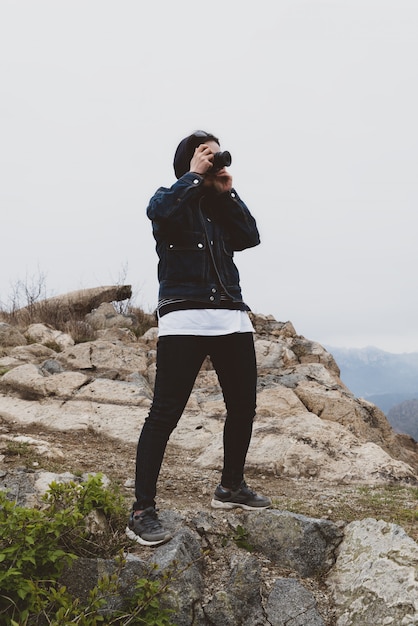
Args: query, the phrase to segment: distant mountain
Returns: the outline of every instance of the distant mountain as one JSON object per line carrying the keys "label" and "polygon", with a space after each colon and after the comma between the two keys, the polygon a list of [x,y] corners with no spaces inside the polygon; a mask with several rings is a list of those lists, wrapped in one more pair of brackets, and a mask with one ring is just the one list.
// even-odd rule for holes
{"label": "distant mountain", "polygon": [[392,408],[408,400],[418,399],[418,353],[393,354],[374,347],[368,347],[360,349],[325,346],[328,351],[333,355],[341,371],[341,379],[356,396],[362,397],[375,404],[386,414],[393,427],[401,432],[406,432],[416,438],[416,434],[414,418],[412,417],[412,426],[407,431],[397,423],[399,416],[398,412],[391,412]]}
{"label": "distant mountain", "polygon": [[408,433],[418,442],[418,399],[413,399],[411,400],[407,400],[391,408],[388,414],[388,418],[392,425],[396,423],[396,428],[399,432]]}

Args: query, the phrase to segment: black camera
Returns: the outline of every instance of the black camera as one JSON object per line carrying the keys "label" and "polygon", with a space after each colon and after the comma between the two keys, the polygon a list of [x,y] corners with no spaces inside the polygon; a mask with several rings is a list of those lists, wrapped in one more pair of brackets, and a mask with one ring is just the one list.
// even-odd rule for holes
{"label": "black camera", "polygon": [[229,151],[224,151],[222,152],[218,152],[214,154],[213,165],[212,169],[209,171],[212,173],[220,170],[224,167],[230,166],[232,159],[231,155]]}

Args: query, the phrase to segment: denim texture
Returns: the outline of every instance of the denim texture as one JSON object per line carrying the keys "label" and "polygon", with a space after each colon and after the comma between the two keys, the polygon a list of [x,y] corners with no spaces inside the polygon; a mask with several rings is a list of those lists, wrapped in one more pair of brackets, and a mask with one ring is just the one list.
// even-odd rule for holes
{"label": "denim texture", "polygon": [[222,290],[235,302],[243,302],[239,281],[239,273],[233,259],[235,252],[258,245],[260,241],[255,220],[235,190],[217,195],[203,188],[203,177],[189,171],[170,188],[159,188],[148,204],[147,214],[152,223],[157,253],[159,258],[158,277],[160,285],[159,300],[180,298],[219,305]]}
{"label": "denim texture", "polygon": [[223,434],[224,460],[221,481],[225,487],[236,488],[243,479],[245,461],[252,433],[252,427],[256,406],[256,387],[257,375],[253,333],[236,333],[221,336],[164,336],[159,339],[157,347],[157,368],[153,402],[149,414],[144,423],[137,447],[135,503],[134,510],[140,510],[155,505],[156,486],[167,443],[184,410],[201,366],[206,356],[210,357],[218,377],[226,407],[226,415]]}

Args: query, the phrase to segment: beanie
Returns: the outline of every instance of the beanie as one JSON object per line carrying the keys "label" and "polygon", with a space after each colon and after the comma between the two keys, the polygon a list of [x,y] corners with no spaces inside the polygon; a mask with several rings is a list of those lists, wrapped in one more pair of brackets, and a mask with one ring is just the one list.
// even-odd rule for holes
{"label": "beanie", "polygon": [[176,150],[173,164],[176,177],[179,178],[189,171],[190,166],[190,162],[193,156],[195,149],[200,145],[208,141],[214,141],[219,144],[219,140],[214,135],[201,130],[197,130],[192,134],[182,140]]}

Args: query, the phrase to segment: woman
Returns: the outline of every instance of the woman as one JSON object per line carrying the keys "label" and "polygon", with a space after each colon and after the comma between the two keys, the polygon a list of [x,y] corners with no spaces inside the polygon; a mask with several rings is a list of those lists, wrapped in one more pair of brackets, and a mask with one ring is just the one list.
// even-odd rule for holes
{"label": "woman", "polygon": [[170,188],[159,188],[150,202],[146,213],[152,222],[158,257],[159,299],[158,307],[159,333],[156,377],[153,402],[138,442],[136,469],[136,498],[128,525],[128,534],[143,545],[157,545],[170,539],[171,535],[161,526],[155,507],[156,486],[168,438],[180,419],[203,361],[209,355],[221,386],[227,411],[224,428],[224,461],[220,484],[216,488],[211,504],[215,508],[230,509],[238,506],[251,511],[271,507],[271,500],[250,490],[244,480],[244,465],[251,436],[256,404],[256,365],[252,325],[248,315],[249,308],[242,299],[238,271],[233,260],[234,252],[259,245],[259,234],[253,217],[232,186],[232,178],[224,165],[230,162],[230,153],[221,153],[218,138],[204,131],[197,131],[181,141],[175,153],[174,166],[177,182]]}

